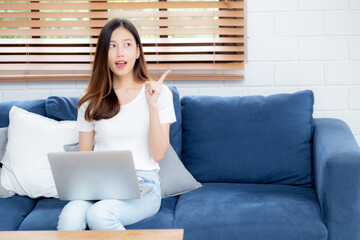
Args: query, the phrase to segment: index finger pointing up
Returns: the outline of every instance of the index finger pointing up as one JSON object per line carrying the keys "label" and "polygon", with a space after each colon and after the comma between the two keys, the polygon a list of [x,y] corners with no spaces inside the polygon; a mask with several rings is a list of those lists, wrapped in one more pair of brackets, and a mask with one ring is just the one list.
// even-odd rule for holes
{"label": "index finger pointing up", "polygon": [[162,84],[166,77],[171,71],[172,70],[168,70],[163,74],[162,75],[158,81]]}

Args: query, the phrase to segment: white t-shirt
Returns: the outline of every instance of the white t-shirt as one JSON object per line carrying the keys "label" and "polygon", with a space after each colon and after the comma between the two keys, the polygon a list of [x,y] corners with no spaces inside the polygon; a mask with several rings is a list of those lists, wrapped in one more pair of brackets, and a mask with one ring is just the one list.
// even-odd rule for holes
{"label": "white t-shirt", "polygon": [[[149,136],[149,109],[145,94],[145,83],[140,92],[136,98],[127,104],[121,106],[119,113],[112,118],[89,122],[85,120],[84,116],[86,108],[88,104],[87,102],[80,106],[78,113],[77,124],[76,126],[79,131],[88,132],[95,130],[94,151],[125,150],[131,150],[134,160],[135,168],[138,170],[159,170],[159,164],[153,160],[149,150],[149,144],[148,140]],[[162,89],[157,101],[160,124],[171,123],[176,122],[176,118],[173,103],[173,97],[169,88],[163,84]]]}

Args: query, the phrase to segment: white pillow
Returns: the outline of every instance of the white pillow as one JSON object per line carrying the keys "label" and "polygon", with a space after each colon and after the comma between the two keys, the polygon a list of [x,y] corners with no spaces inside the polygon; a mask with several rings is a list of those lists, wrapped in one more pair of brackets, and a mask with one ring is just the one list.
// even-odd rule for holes
{"label": "white pillow", "polygon": [[[8,198],[14,195],[14,192],[6,190],[7,189],[4,189],[0,181],[0,198]],[[0,179],[1,177],[1,167],[0,169]]]}
{"label": "white pillow", "polygon": [[0,164],[2,161],[2,159],[4,155],[7,143],[7,130],[8,128],[6,127],[2,127],[4,128],[0,128]]}
{"label": "white pillow", "polygon": [[78,132],[75,128],[76,121],[65,121],[59,122],[34,113],[29,112],[20,108],[13,106],[10,111],[9,116],[8,141],[4,156],[2,161],[3,165],[1,176],[1,183],[5,189],[12,191],[19,195],[24,195],[32,198],[45,197],[56,197],[58,196],[47,156],[48,152],[64,152],[63,145],[73,143],[78,141]]}

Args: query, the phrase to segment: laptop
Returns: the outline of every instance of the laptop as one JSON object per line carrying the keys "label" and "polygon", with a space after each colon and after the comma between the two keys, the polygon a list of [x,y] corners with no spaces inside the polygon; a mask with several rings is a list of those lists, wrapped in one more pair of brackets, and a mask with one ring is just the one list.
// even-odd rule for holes
{"label": "laptop", "polygon": [[123,150],[121,151],[92,151],[70,152],[64,152],[48,153],[48,157],[59,199],[64,200],[92,200],[115,199],[135,199],[140,198],[146,194],[153,186],[139,186],[135,168],[131,151]]}

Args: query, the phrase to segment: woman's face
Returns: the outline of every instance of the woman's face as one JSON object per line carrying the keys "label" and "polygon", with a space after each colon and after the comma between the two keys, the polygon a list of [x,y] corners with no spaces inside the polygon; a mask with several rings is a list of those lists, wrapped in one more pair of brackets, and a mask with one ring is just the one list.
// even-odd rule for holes
{"label": "woman's face", "polygon": [[140,50],[137,46],[136,41],[132,34],[125,28],[119,27],[113,32],[110,40],[108,54],[108,65],[110,69],[113,73],[113,77],[123,78],[133,76],[133,68],[136,61],[140,54]]}

